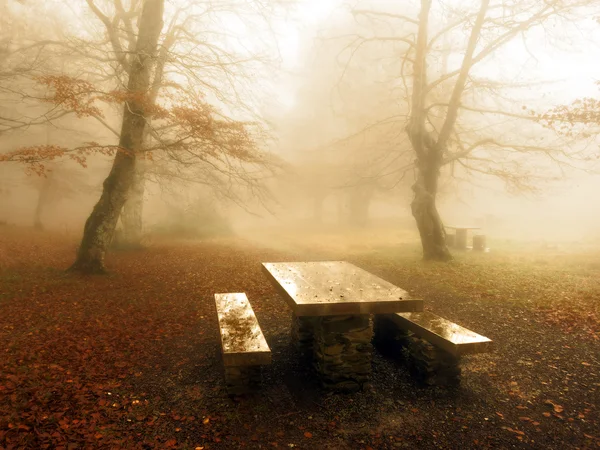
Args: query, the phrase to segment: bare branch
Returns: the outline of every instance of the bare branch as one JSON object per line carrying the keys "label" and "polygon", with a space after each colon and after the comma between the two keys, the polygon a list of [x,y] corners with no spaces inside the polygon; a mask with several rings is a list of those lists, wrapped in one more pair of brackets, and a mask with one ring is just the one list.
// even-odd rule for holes
{"label": "bare branch", "polygon": [[479,39],[481,30],[487,11],[489,0],[482,0],[480,9],[476,20],[471,32],[468,43],[466,52],[462,63],[461,68],[450,99],[446,115],[446,119],[438,136],[437,143],[439,147],[444,148],[452,131],[458,115],[458,108],[468,75],[474,62],[473,56],[477,43]]}
{"label": "bare branch", "polygon": [[360,15],[380,17],[393,18],[403,20],[407,22],[412,24],[419,25],[419,22],[416,20],[407,16],[392,13],[370,10],[354,9],[350,11],[354,15]]}
{"label": "bare branch", "polygon": [[125,54],[123,51],[121,43],[117,35],[114,23],[95,5],[94,0],[85,0],[92,11],[102,22],[104,24],[111,42],[113,50],[115,54],[117,59],[124,70],[129,71],[130,67]]}

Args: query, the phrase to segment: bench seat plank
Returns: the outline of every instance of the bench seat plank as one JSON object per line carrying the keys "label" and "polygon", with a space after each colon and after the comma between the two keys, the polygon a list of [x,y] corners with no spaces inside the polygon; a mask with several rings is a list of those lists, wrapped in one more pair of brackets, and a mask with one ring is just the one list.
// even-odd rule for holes
{"label": "bench seat plank", "polygon": [[399,327],[411,331],[418,336],[426,340],[448,352],[456,356],[467,354],[488,352],[492,344],[491,340],[472,331],[430,312],[410,312],[408,313],[397,313],[389,316]]}
{"label": "bench seat plank", "polygon": [[243,366],[271,364],[271,352],[248,299],[245,293],[224,293],[215,295],[215,299],[220,331],[224,366]]}

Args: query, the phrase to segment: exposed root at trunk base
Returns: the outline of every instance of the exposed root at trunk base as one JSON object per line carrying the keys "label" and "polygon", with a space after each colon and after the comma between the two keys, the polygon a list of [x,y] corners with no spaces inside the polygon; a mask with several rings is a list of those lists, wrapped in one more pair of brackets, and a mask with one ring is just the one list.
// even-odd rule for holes
{"label": "exposed root at trunk base", "polygon": [[80,261],[78,260],[71,266],[67,270],[67,272],[72,273],[78,273],[88,275],[104,275],[108,273],[104,266],[101,262],[93,260],[91,261]]}
{"label": "exposed root at trunk base", "polygon": [[413,187],[415,197],[411,205],[412,214],[415,219],[420,235],[423,251],[423,260],[447,262],[453,259],[453,258],[446,244],[446,236],[444,227],[435,204],[435,196],[431,194],[426,190],[417,182]]}
{"label": "exposed root at trunk base", "polygon": [[446,262],[450,261],[454,259],[452,255],[447,248],[443,249],[439,249],[435,252],[431,254],[425,254],[424,252],[423,259],[425,261],[437,261]]}

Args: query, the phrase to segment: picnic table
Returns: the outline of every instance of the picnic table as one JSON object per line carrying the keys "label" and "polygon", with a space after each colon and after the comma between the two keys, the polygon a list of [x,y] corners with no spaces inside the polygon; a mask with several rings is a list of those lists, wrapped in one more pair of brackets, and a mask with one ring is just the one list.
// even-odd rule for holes
{"label": "picnic table", "polygon": [[477,226],[466,226],[460,225],[462,226],[446,226],[444,227],[456,230],[456,235],[454,243],[454,247],[461,250],[467,250],[467,238],[468,230],[476,230],[481,228]]}
{"label": "picnic table", "polygon": [[370,379],[373,350],[371,342],[373,331],[370,314],[388,314],[392,313],[422,311],[424,301],[412,297],[404,290],[350,263],[343,261],[323,261],[319,262],[295,262],[263,263],[263,270],[292,311],[292,333],[302,351],[312,356],[314,366],[324,386],[338,391],[351,391],[359,389]]}

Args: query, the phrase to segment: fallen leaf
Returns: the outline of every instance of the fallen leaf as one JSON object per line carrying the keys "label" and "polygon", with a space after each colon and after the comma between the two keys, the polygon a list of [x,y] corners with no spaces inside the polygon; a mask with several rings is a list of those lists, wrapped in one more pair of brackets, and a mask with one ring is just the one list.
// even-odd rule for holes
{"label": "fallen leaf", "polygon": [[554,412],[559,413],[563,412],[564,408],[560,405],[554,404],[556,405],[553,405]]}
{"label": "fallen leaf", "polygon": [[504,429],[511,432],[521,436],[525,435],[526,434],[522,431],[508,427],[501,427]]}

